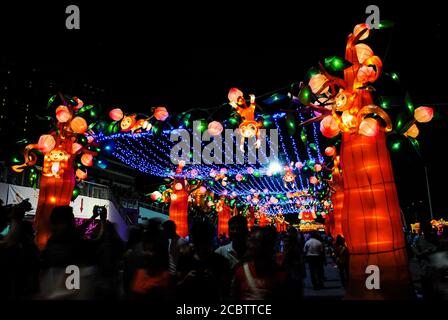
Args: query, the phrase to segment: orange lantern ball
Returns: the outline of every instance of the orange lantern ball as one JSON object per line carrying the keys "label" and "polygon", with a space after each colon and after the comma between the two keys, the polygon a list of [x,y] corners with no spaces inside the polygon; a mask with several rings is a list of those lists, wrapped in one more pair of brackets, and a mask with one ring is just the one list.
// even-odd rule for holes
{"label": "orange lantern ball", "polygon": [[340,130],[338,125],[334,118],[330,115],[325,117],[324,118],[320,123],[320,130],[325,137],[331,138],[339,134]]}
{"label": "orange lantern ball", "polygon": [[86,166],[92,166],[93,164],[93,156],[90,154],[86,154],[88,153],[81,155],[81,163]]}
{"label": "orange lantern ball", "polygon": [[77,169],[76,172],[76,177],[80,180],[85,180],[87,177],[87,172],[82,171],[81,169]]}
{"label": "orange lantern ball", "polygon": [[73,143],[72,148],[72,154],[76,154],[78,152],[82,149],[82,145],[78,143]]}
{"label": "orange lantern ball", "polygon": [[325,151],[325,155],[330,156],[330,157],[334,155],[336,151],[335,147],[331,146],[330,146],[326,148]]}
{"label": "orange lantern ball", "polygon": [[76,117],[71,121],[70,125],[72,129],[75,133],[84,134],[88,127],[85,119],[81,117]]}
{"label": "orange lantern ball", "polygon": [[417,122],[424,123],[431,121],[433,117],[433,109],[429,107],[422,106],[415,109],[414,113],[414,117]]}
{"label": "orange lantern ball", "polygon": [[115,108],[109,112],[109,116],[112,120],[117,121],[121,120],[124,116],[123,111],[119,108]]}
{"label": "orange lantern ball", "polygon": [[66,106],[62,105],[56,108],[56,117],[59,122],[64,123],[71,119],[71,114],[69,110]]}
{"label": "orange lantern ball", "polygon": [[208,132],[210,136],[217,136],[221,134],[223,130],[223,127],[221,123],[217,121],[213,121],[209,123],[208,128]]}
{"label": "orange lantern ball", "polygon": [[359,63],[361,64],[366,60],[374,55],[373,50],[367,45],[363,43],[362,43],[355,45],[357,56]]}
{"label": "orange lantern ball", "polygon": [[360,40],[364,40],[368,38],[370,29],[368,24],[366,23],[361,23],[363,24],[359,24],[354,27],[354,31],[353,32],[354,36],[356,36],[361,32],[366,29],[368,30],[358,39]]}
{"label": "orange lantern ball", "polygon": [[47,153],[54,149],[56,142],[53,136],[49,135],[43,135],[39,138],[38,143],[38,148],[41,152],[46,153]]}
{"label": "orange lantern ball", "polygon": [[154,116],[157,120],[161,121],[165,121],[168,118],[169,114],[166,108],[164,107],[157,107],[154,112]]}
{"label": "orange lantern ball", "polygon": [[183,187],[181,183],[176,183],[174,187],[175,190],[179,191],[183,189]]}
{"label": "orange lantern ball", "polygon": [[377,135],[379,130],[378,122],[375,119],[371,118],[367,118],[363,120],[362,121],[359,126],[359,134],[372,137]]}
{"label": "orange lantern ball", "polygon": [[315,164],[314,169],[315,172],[320,172],[322,170],[322,166],[319,164]]}
{"label": "orange lantern ball", "polygon": [[413,124],[405,133],[405,134],[403,135],[408,136],[412,138],[416,138],[419,134],[419,130],[417,126],[415,125],[417,124]]}
{"label": "orange lantern ball", "polygon": [[[328,81],[328,79],[322,74],[316,74],[311,77],[309,81],[309,85],[311,89],[314,94],[318,93]],[[326,88],[326,89],[319,93],[324,93],[328,91],[329,89],[329,87]]]}
{"label": "orange lantern ball", "polygon": [[314,176],[311,176],[310,179],[310,183],[314,185],[316,185],[318,183],[318,179]]}

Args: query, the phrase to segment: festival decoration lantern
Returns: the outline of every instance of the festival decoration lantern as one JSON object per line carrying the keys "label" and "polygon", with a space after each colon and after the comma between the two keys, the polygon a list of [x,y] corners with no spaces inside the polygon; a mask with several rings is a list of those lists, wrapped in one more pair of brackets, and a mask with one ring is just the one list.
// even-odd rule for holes
{"label": "festival decoration lantern", "polygon": [[[74,196],[80,192],[75,192],[75,176],[79,180],[85,180],[88,172],[74,167],[74,163],[76,156],[85,150],[93,141],[89,141],[84,135],[88,128],[86,120],[76,114],[84,112],[87,107],[83,107],[83,102],[79,99],[75,97],[69,100],[61,96],[64,105],[59,105],[56,109],[57,129],[48,134],[41,136],[37,144],[31,144],[26,146],[24,154],[25,159],[25,163],[21,165],[16,165],[12,167],[14,171],[20,172],[24,171],[27,167],[35,167],[37,156],[32,149],[39,149],[44,155],[40,185],[39,198],[37,203],[35,219],[33,226],[36,231],[35,241],[40,250],[44,249],[47,241],[50,236],[50,227],[49,218],[53,208],[57,206],[68,205]],[[88,150],[90,162],[96,153]],[[52,97],[49,102],[49,106],[56,99]],[[76,141],[84,141],[85,147]],[[88,106],[89,109],[94,106]]]}
{"label": "festival decoration lantern", "polygon": [[433,117],[433,109],[429,107],[426,107],[422,106],[417,108],[416,108],[414,112],[414,117],[417,122],[424,123],[431,121]]}
{"label": "festival decoration lantern", "polygon": [[379,130],[378,122],[374,119],[372,118],[367,118],[363,120],[362,121],[359,126],[359,134],[367,136],[372,137],[377,135]]}
{"label": "festival decoration lantern", "polygon": [[296,175],[292,172],[292,168],[288,167],[290,166],[285,166],[285,173],[283,177],[283,180],[285,188],[289,187],[288,186],[288,185],[293,188],[295,187],[295,181]]}
{"label": "festival decoration lantern", "polygon": [[81,163],[85,166],[89,167],[93,165],[93,155],[89,153],[84,153],[81,157]]}
{"label": "festival decoration lantern", "polygon": [[119,108],[115,108],[109,112],[109,115],[112,120],[117,121],[121,120],[124,116],[123,111]]}
{"label": "festival decoration lantern", "polygon": [[223,130],[223,127],[221,123],[217,121],[213,121],[209,123],[208,128],[208,132],[210,136],[217,136],[221,134]]}
{"label": "festival decoration lantern", "polygon": [[71,119],[71,114],[67,107],[63,105],[60,105],[56,110],[56,116],[57,120],[61,123],[64,123]]}
{"label": "festival decoration lantern", "polygon": [[[334,137],[337,133],[336,125],[342,133],[342,140],[340,158],[343,179],[343,204],[341,218],[342,231],[346,239],[351,256],[349,285],[346,292],[346,297],[360,299],[407,298],[410,281],[399,205],[388,151],[386,147],[385,133],[392,130],[391,120],[385,111],[374,105],[369,88],[370,84],[377,80],[382,71],[382,63],[380,58],[374,55],[369,46],[358,46],[358,41],[368,38],[369,26],[365,23],[356,26],[352,34],[348,36],[345,59],[348,63],[344,68],[344,79],[333,79],[339,86],[338,96],[346,91],[348,97],[338,104],[336,95],[328,96],[330,103],[333,99],[332,116],[336,126],[327,115],[321,122],[321,130],[325,137]],[[365,285],[365,272],[368,265],[377,265],[381,271],[381,290],[368,290]],[[413,115],[420,120],[430,120],[430,112],[420,111]],[[333,198],[336,213],[340,205],[339,199]],[[381,126],[379,120],[369,117],[372,115],[381,118],[385,126]],[[321,73],[328,76],[321,64]],[[337,174],[333,174],[333,179],[340,179]],[[345,101],[351,101],[348,105]]]}
{"label": "festival decoration lantern", "polygon": [[166,108],[161,106],[160,106],[156,108],[155,108],[154,112],[154,116],[157,120],[161,121],[165,121],[168,118],[169,114]]}
{"label": "festival decoration lantern", "polygon": [[412,126],[403,134],[408,137],[415,138],[419,135],[419,130],[416,124],[412,124]]}
{"label": "festival decoration lantern", "polygon": [[315,222],[314,221],[317,217],[316,213],[315,212],[315,208],[313,204],[313,201],[309,199],[304,199],[301,204],[300,207],[300,211],[298,217],[300,220],[301,225],[302,224],[309,223]]}
{"label": "festival decoration lantern", "polygon": [[75,117],[70,123],[71,129],[76,133],[80,134],[84,134],[86,131],[88,127],[87,128],[87,123],[85,119],[81,117]]}
{"label": "festival decoration lantern", "polygon": [[322,74],[316,74],[310,78],[309,83],[311,90],[314,94],[323,94],[327,92],[328,92],[329,88],[327,85],[329,80]]}
{"label": "festival decoration lantern", "polygon": [[53,136],[48,134],[47,135],[43,135],[39,138],[38,143],[38,148],[41,152],[46,153],[47,153],[54,149],[56,142]]}
{"label": "festival decoration lantern", "polygon": [[151,200],[155,201],[159,200],[162,196],[162,194],[158,191],[154,191],[151,195]]}
{"label": "festival decoration lantern", "polygon": [[278,213],[275,217],[276,229],[278,233],[282,233],[287,231],[287,227],[289,223],[285,220],[285,218],[282,213]]}
{"label": "festival decoration lantern", "polygon": [[314,185],[318,184],[319,180],[314,176],[311,176],[309,180],[310,180],[310,183]]}
{"label": "festival decoration lantern", "polygon": [[231,210],[230,206],[225,203],[224,198],[223,198],[219,201],[223,209],[218,211],[218,223],[217,232],[218,236],[223,234],[227,236],[228,236],[228,221],[231,217]]}
{"label": "festival decoration lantern", "polygon": [[335,119],[331,116],[327,116],[321,121],[320,126],[320,130],[325,137],[331,138],[339,134],[340,130],[338,125]]}
{"label": "festival decoration lantern", "polygon": [[81,169],[77,169],[76,172],[76,177],[80,180],[85,180],[87,177],[87,171],[82,171]]}
{"label": "festival decoration lantern", "polygon": [[256,137],[255,147],[259,148],[261,144],[260,136],[260,132],[259,130],[262,126],[261,122],[255,121],[255,96],[250,94],[250,104],[248,107],[242,93],[242,92],[235,88],[231,88],[228,95],[229,99],[229,103],[236,109],[236,111],[243,120],[239,126],[239,131],[241,135],[240,145],[240,149],[244,152],[244,142],[245,138],[251,139],[249,138]]}
{"label": "festival decoration lantern", "polygon": [[328,146],[325,150],[325,155],[330,157],[334,156],[334,155],[336,151],[335,147],[331,146],[329,148]]}
{"label": "festival decoration lantern", "polygon": [[171,202],[169,208],[169,215],[170,219],[174,221],[176,225],[176,229],[178,234],[182,237],[186,237],[188,234],[188,199],[189,195],[186,189],[182,185],[186,182],[181,178],[175,178],[174,185],[180,184],[182,187],[178,191],[175,187],[171,196]]}

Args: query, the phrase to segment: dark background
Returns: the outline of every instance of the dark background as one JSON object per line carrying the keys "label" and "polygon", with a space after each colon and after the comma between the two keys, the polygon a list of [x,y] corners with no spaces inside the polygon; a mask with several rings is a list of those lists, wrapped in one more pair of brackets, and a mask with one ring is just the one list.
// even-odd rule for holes
{"label": "dark background", "polygon": [[[375,85],[381,94],[402,97],[407,90],[416,105],[433,105],[437,115],[433,122],[419,126],[422,159],[406,146],[401,153],[393,153],[392,157],[401,204],[408,220],[429,215],[424,166],[428,168],[435,217],[447,217],[446,184],[448,176],[444,151],[448,145],[446,132],[448,99],[447,80],[448,70],[446,9],[443,4],[435,2],[352,3],[340,1],[331,3],[295,1],[291,5],[277,1],[267,4],[255,3],[251,6],[228,2],[186,3],[181,5],[171,2],[146,4],[141,1],[93,2],[80,1],[31,4],[16,0],[13,5],[0,4],[0,99],[7,97],[7,117],[0,120],[1,157],[7,157],[13,141],[26,137],[33,139],[46,130],[32,115],[43,113],[49,96],[59,91],[78,96],[90,103],[101,104],[105,110],[118,106],[126,110],[146,112],[154,105],[164,104],[172,111],[182,111],[195,107],[213,107],[226,101],[228,89],[235,86],[258,95],[303,80],[308,69],[326,56],[343,55],[346,37],[353,26],[366,20],[365,8],[370,4],[377,4],[381,11],[381,19],[395,22],[394,28],[376,32],[366,41],[383,60],[385,71],[398,73],[401,80],[400,86],[384,77]],[[81,12],[81,30],[65,30],[65,7],[69,4],[78,4]],[[27,114],[31,117],[26,124],[22,121]]]}

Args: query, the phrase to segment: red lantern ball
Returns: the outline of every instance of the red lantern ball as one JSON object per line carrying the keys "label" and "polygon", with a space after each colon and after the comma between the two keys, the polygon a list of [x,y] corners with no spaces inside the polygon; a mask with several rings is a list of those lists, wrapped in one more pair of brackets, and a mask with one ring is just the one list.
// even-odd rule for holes
{"label": "red lantern ball", "polygon": [[42,135],[39,139],[38,144],[38,148],[41,152],[46,153],[47,153],[54,149],[56,142],[53,136],[46,134],[48,135]]}
{"label": "red lantern ball", "polygon": [[164,107],[157,107],[154,112],[154,116],[157,120],[161,121],[165,121],[168,118],[169,114],[166,108]]}
{"label": "red lantern ball", "polygon": [[328,146],[325,150],[325,155],[328,156],[334,156],[334,155],[336,151],[335,147],[331,146],[329,148]]}
{"label": "red lantern ball", "polygon": [[123,111],[119,108],[115,108],[109,112],[109,115],[112,120],[117,121],[121,120],[124,116]]}

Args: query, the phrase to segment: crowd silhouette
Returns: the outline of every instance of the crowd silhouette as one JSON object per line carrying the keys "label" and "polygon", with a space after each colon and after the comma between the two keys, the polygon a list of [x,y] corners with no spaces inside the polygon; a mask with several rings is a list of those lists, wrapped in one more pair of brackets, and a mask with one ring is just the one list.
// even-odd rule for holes
{"label": "crowd silhouette", "polygon": [[[183,238],[176,233],[176,224],[170,220],[149,219],[145,225],[133,225],[129,227],[127,243],[120,238],[113,224],[107,220],[107,210],[94,210],[92,217],[81,224],[76,225],[73,210],[70,206],[55,207],[50,217],[51,235],[44,250],[40,252],[34,244],[34,232],[31,221],[25,219],[25,213],[31,209],[30,204],[26,201],[14,206],[1,206],[0,219],[0,296],[4,299],[68,299],[176,301],[206,302],[252,300],[296,300],[304,297],[304,280],[309,277],[314,290],[324,290],[325,266],[329,263],[339,270],[341,285],[346,288],[349,277],[349,266],[350,254],[342,236],[338,235],[335,240],[330,235],[314,232],[304,234],[291,227],[279,234],[273,226],[253,226],[249,231],[247,219],[243,215],[232,216],[228,222],[228,235],[216,235],[215,227],[205,218],[196,220],[191,227],[189,237]],[[408,238],[410,255],[417,260],[421,268],[421,288],[425,298],[439,298],[446,292],[441,280],[446,274],[446,268],[441,271],[434,266],[446,259],[448,236],[446,227],[438,237],[431,231],[410,234]],[[67,287],[67,266],[76,266],[79,270],[79,288],[72,290]],[[86,230],[93,225],[93,229],[88,236]]]}

